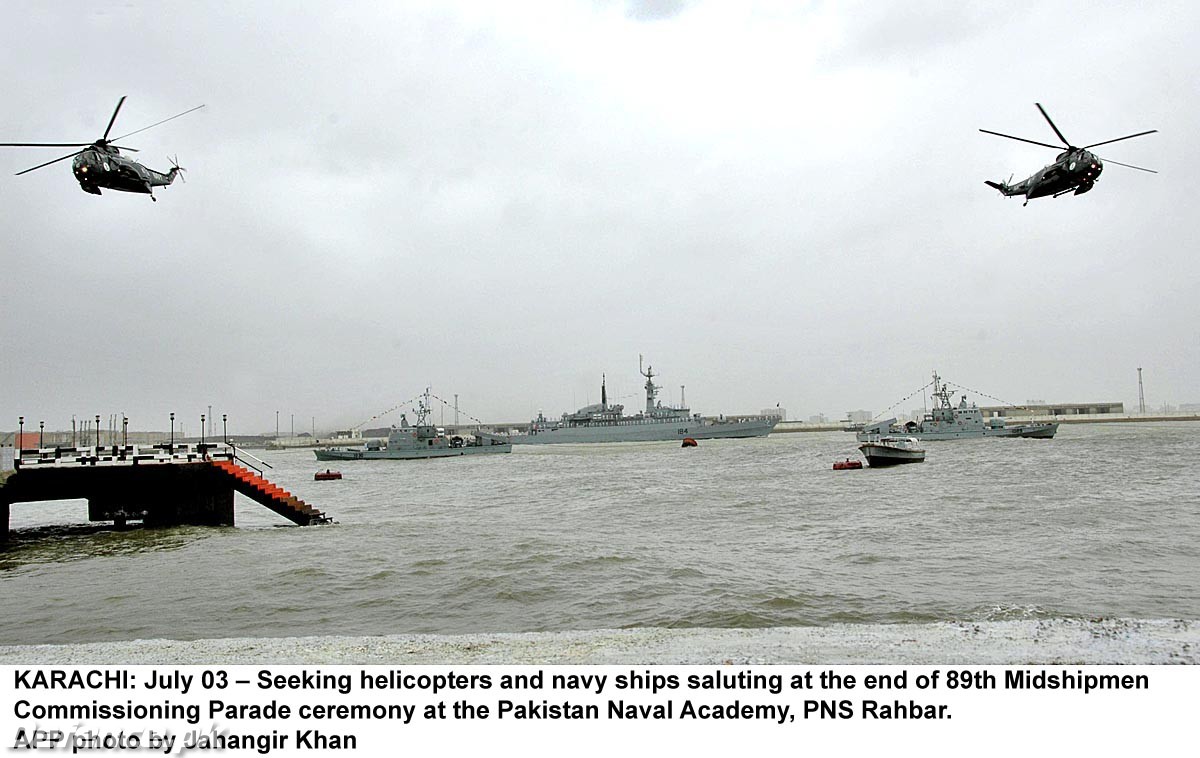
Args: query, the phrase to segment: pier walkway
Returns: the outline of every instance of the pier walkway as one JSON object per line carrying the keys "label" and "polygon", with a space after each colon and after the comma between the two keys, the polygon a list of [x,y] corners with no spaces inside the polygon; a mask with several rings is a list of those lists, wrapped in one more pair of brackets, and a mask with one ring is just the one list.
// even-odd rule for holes
{"label": "pier walkway", "polygon": [[239,492],[300,526],[331,523],[330,517],[262,477],[262,467],[269,465],[239,448],[223,443],[203,443],[23,449],[14,458],[15,469],[0,485],[0,539],[7,538],[10,507],[12,503],[70,499],[87,499],[90,521],[112,521],[120,527],[130,521],[141,521],[146,525],[234,525],[233,492]]}

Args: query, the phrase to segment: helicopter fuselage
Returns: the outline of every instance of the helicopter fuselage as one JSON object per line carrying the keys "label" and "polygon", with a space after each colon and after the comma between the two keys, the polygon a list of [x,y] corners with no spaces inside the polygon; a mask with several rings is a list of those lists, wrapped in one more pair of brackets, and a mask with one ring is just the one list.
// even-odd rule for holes
{"label": "helicopter fuselage", "polygon": [[1029,177],[1014,184],[987,182],[991,186],[997,189],[1007,196],[1024,196],[1028,199],[1049,196],[1056,196],[1070,192],[1079,195],[1091,190],[1103,170],[1103,162],[1094,154],[1084,149],[1074,149],[1061,153],[1055,163],[1048,165]]}
{"label": "helicopter fuselage", "polygon": [[108,145],[96,145],[79,153],[72,161],[72,170],[84,192],[100,195],[100,188],[135,193],[152,194],[152,187],[170,185],[179,171],[175,167],[166,173],[158,172],[120,154],[118,148]]}

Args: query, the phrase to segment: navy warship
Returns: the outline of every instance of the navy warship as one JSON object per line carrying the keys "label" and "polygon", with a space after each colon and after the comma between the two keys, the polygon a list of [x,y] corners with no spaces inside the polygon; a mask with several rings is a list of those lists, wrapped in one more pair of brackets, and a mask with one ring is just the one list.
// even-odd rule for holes
{"label": "navy warship", "polygon": [[400,425],[391,427],[386,443],[369,443],[354,447],[340,447],[314,450],[317,460],[324,461],[396,459],[422,459],[511,452],[511,445],[507,441],[493,438],[485,439],[478,435],[471,439],[456,435],[447,435],[445,429],[427,423],[430,412],[428,388],[418,403],[416,424],[409,425],[406,414],[401,414]]}
{"label": "navy warship", "polygon": [[481,433],[482,439],[524,444],[584,443],[643,441],[761,437],[769,434],[780,419],[774,417],[752,416],[754,417],[706,419],[684,406],[663,405],[657,398],[660,387],[652,381],[655,374],[651,367],[642,368],[642,356],[639,356],[639,373],[645,377],[646,408],[635,415],[625,416],[623,404],[608,404],[605,379],[602,375],[601,402],[583,407],[572,413],[564,413],[559,420],[547,420],[541,412],[531,423],[529,433],[508,435]]}
{"label": "navy warship", "polygon": [[990,437],[1052,438],[1058,429],[1058,423],[1033,423],[1008,426],[1003,418],[984,419],[981,411],[975,403],[968,405],[964,394],[957,406],[952,403],[950,389],[934,371],[933,378],[933,395],[936,405],[931,412],[925,414],[921,422],[911,421],[904,424],[897,424],[894,418],[864,426],[857,433],[857,441],[867,442],[882,435],[891,435],[913,437],[919,440],[946,440],[967,438]]}

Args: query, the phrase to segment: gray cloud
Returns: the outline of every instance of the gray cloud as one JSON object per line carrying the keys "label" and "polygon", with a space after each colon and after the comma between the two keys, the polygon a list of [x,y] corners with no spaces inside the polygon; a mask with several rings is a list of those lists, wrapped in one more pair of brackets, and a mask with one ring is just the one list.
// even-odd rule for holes
{"label": "gray cloud", "polygon": [[[133,129],[204,101],[208,108],[136,137],[139,158],[157,169],[178,152],[189,181],[160,191],[160,202],[118,193],[87,196],[60,165],[14,178],[43,154],[25,149],[0,151],[2,222],[0,419],[127,411],[138,425],[163,427],[167,412],[227,411],[245,432],[273,428],[275,409],[332,426],[356,423],[429,385],[483,418],[518,420],[540,407],[555,415],[596,392],[601,371],[626,394],[638,392],[637,355],[644,352],[674,396],[685,383],[690,404],[707,413],[753,411],[780,402],[795,414],[883,408],[927,381],[929,370],[1011,400],[1136,400],[1136,366],[1144,366],[1150,402],[1200,402],[1191,191],[1195,9],[1188,4],[951,11],[919,6],[696,6],[648,25],[601,6],[549,4],[490,10],[475,5],[371,9],[337,6],[110,7],[30,4],[0,34],[0,60],[13,72],[0,125],[2,139],[89,139],[99,136],[119,95],[129,95],[118,124]],[[1049,140],[1033,101],[1042,101],[1072,138],[1097,140],[1154,127],[1161,133],[1110,147],[1104,157],[1163,170],[1157,177],[1110,166],[1089,195],[1021,203],[995,196],[982,180],[1026,175],[1053,159],[1052,151],[979,134],[978,127]],[[1079,31],[1075,43],[1062,45],[1063,28]]]}

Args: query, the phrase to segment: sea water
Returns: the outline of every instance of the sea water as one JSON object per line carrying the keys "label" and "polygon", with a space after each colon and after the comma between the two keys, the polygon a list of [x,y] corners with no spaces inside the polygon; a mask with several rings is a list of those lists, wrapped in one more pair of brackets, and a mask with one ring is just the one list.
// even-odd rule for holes
{"label": "sea water", "polygon": [[0,644],[68,643],[137,639],[549,631],[644,627],[754,627],[1054,618],[1200,618],[1200,423],[1064,424],[1054,440],[991,439],[926,442],[926,462],[883,469],[832,471],[833,461],[858,456],[853,436],[841,432],[777,434],[762,439],[704,441],[690,450],[669,442],[514,447],[514,453],[423,461],[340,461],[341,481],[315,482],[312,474],[331,465],[317,462],[310,451],[256,452],[274,465],[267,477],[337,519],[338,525],[299,528],[238,494],[235,527],[115,528],[87,523],[83,500],[13,505],[10,542],[0,548],[0,587],[7,611],[0,616]]}

